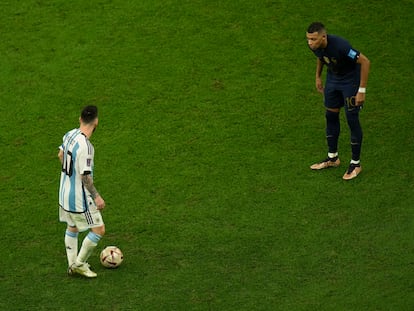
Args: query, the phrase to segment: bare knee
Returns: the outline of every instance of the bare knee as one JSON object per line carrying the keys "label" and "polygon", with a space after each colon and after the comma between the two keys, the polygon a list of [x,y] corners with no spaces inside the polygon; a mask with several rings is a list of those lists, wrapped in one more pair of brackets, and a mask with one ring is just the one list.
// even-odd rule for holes
{"label": "bare knee", "polygon": [[95,227],[90,230],[96,234],[100,235],[101,237],[104,236],[105,232],[105,226],[103,225],[99,227]]}
{"label": "bare knee", "polygon": [[76,233],[78,232],[78,230],[76,226],[69,226],[68,224],[67,229],[67,230],[71,232]]}

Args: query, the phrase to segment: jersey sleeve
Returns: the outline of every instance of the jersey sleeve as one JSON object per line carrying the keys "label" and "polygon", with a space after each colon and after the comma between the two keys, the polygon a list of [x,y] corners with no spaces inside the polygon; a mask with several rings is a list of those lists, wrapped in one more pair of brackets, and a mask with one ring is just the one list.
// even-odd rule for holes
{"label": "jersey sleeve", "polygon": [[355,62],[357,61],[360,54],[360,52],[352,47],[350,43],[348,41],[344,40],[343,39],[341,46],[342,53],[349,59]]}
{"label": "jersey sleeve", "polygon": [[60,150],[64,151],[64,148],[65,140],[68,134],[67,133],[63,136],[62,140],[62,144],[57,148]]}
{"label": "jersey sleeve", "polygon": [[83,143],[81,147],[81,152],[79,153],[78,164],[79,174],[84,175],[88,174],[92,172],[93,160],[93,152],[91,152],[90,147],[87,143]]}
{"label": "jersey sleeve", "polygon": [[347,57],[354,61],[355,63],[358,59],[360,54],[360,52],[356,50],[351,47],[348,49],[347,56]]}

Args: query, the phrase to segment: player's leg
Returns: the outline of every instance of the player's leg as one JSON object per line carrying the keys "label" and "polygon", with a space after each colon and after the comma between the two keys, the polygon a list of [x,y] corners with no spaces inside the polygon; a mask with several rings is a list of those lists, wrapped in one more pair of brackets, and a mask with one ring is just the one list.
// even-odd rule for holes
{"label": "player's leg", "polygon": [[61,208],[59,208],[59,217],[61,222],[65,222],[67,225],[64,238],[64,241],[69,268],[68,273],[71,274],[70,267],[76,260],[78,252],[78,230],[74,222],[71,218],[71,214],[67,212]]}
{"label": "player's leg", "polygon": [[75,262],[72,266],[73,271],[87,277],[92,278],[97,276],[95,272],[91,271],[87,262],[87,261],[95,249],[103,235],[105,234],[105,226],[102,217],[101,213],[97,210],[89,211],[82,214],[76,215],[76,223],[79,230],[82,231],[89,229],[90,230],[83,240],[82,244]]}
{"label": "player's leg", "polygon": [[333,158],[338,156],[338,141],[340,132],[340,128],[339,109],[331,109],[327,108],[326,111],[326,137],[327,139],[328,151],[330,158]]}
{"label": "player's leg", "polygon": [[346,97],[346,105],[345,109],[347,121],[351,134],[351,144],[352,158],[348,169],[343,178],[347,180],[355,178],[362,170],[360,162],[360,157],[363,138],[363,134],[359,118],[359,114],[362,106],[355,106],[355,96],[354,95]]}
{"label": "player's leg", "polygon": [[78,235],[79,233],[76,227],[68,225],[66,229],[65,236],[65,244],[68,262],[68,266],[70,267],[73,263],[75,263],[78,253]]}
{"label": "player's leg", "polygon": [[340,162],[338,155],[338,143],[340,132],[340,121],[339,116],[341,104],[343,101],[342,94],[327,84],[324,95],[325,101],[326,113],[325,111],[326,127],[326,135],[328,150],[328,157],[318,163],[313,164],[310,168],[314,170],[318,170],[331,167],[335,167],[339,166]]}
{"label": "player's leg", "polygon": [[77,264],[81,264],[86,263],[92,253],[95,249],[105,232],[105,227],[103,224],[102,226],[96,227],[91,228],[91,229],[84,239],[76,261]]}

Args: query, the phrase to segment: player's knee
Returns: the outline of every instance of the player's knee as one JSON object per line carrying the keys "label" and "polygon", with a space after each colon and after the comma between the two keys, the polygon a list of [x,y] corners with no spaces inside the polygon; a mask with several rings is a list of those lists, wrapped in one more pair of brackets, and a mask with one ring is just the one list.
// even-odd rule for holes
{"label": "player's knee", "polygon": [[340,109],[338,108],[330,108],[326,107],[326,111],[329,111],[335,113],[339,113],[340,111]]}
{"label": "player's knee", "polygon": [[326,116],[327,128],[328,131],[337,131],[339,130],[340,122],[339,116],[339,112],[335,112],[331,110],[326,110],[325,115]]}
{"label": "player's knee", "polygon": [[78,230],[76,226],[69,226],[68,224],[67,229],[67,231],[75,233],[78,233]]}
{"label": "player's knee", "polygon": [[325,113],[326,118],[328,122],[339,122],[339,111],[335,111],[331,109],[327,109]]}
{"label": "player's knee", "polygon": [[104,225],[102,226],[93,228],[91,231],[101,236],[101,237],[104,236],[105,232],[105,227]]}

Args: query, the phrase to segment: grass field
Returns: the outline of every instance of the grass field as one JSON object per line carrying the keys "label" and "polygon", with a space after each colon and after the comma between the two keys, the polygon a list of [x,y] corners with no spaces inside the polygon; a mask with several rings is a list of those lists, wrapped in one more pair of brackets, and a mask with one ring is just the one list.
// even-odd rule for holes
{"label": "grass field", "polygon": [[[79,1],[7,0],[0,2],[0,208],[1,271],[0,309],[7,310],[376,310],[414,311],[414,215],[413,156],[414,0],[386,1],[313,1],[121,0]],[[318,172],[311,171],[308,166],[326,155],[323,100],[314,87],[315,58],[306,46],[305,32],[310,21],[323,20],[329,32],[344,36],[372,61],[366,104],[361,116],[364,133],[362,160],[363,171],[358,178],[347,183],[341,179],[350,159],[349,132],[344,121],[340,143],[341,168]],[[91,280],[67,276],[63,240],[65,225],[58,222],[57,195],[60,169],[56,151],[64,133],[77,125],[80,109],[87,104],[97,104],[100,110],[100,126],[91,139],[95,147],[95,182],[107,204],[104,214],[107,232],[90,261],[99,278]],[[105,245],[118,245],[126,257],[120,269],[106,270],[99,265],[98,253]]]}

